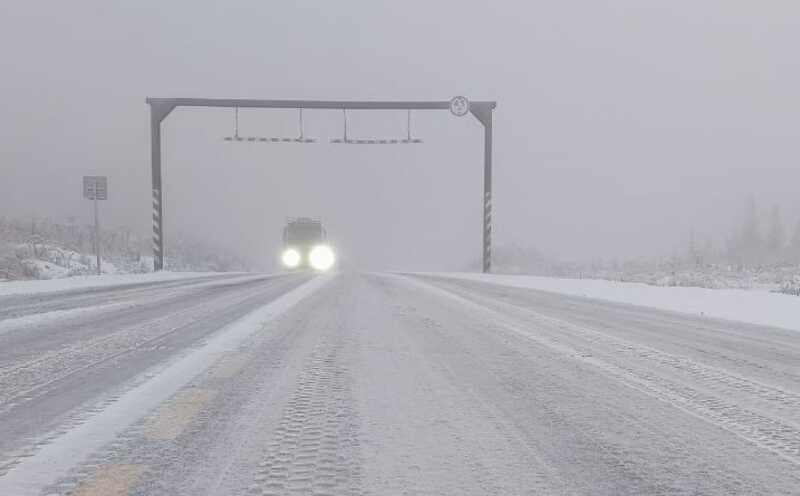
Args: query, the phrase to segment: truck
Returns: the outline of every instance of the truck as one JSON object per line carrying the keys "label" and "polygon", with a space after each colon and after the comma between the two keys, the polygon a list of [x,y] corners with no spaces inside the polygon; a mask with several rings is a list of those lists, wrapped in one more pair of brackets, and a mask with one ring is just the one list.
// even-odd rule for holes
{"label": "truck", "polygon": [[288,218],[283,231],[283,249],[281,255],[282,265],[289,270],[303,270],[328,271],[334,266],[336,258],[333,250],[327,242],[327,233],[322,224],[321,220],[307,217]]}

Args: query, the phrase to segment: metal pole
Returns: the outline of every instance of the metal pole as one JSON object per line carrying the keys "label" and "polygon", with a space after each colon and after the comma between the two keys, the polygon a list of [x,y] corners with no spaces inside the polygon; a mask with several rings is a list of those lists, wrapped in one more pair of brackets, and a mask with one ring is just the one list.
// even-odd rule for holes
{"label": "metal pole", "polygon": [[162,205],[163,199],[161,169],[161,116],[157,114],[156,110],[151,105],[151,153],[152,175],[153,235],[154,265],[154,271],[158,271],[163,270],[164,266],[163,216],[163,209]]}
{"label": "metal pole", "polygon": [[484,139],[484,201],[483,236],[483,273],[491,273],[491,247],[492,225],[492,113],[489,109],[483,123],[485,132]]}
{"label": "metal pole", "polygon": [[97,187],[95,184],[94,205],[94,235],[95,247],[97,270],[97,274],[100,275],[101,273],[101,258],[100,251],[99,228],[99,219],[98,206],[97,191]]}

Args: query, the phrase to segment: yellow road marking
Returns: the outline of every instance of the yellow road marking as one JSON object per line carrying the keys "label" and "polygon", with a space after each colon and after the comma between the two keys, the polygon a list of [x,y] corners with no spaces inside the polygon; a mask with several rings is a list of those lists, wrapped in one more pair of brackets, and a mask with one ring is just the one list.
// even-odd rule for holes
{"label": "yellow road marking", "polygon": [[177,438],[208,402],[215,396],[216,392],[212,390],[202,389],[194,389],[180,393],[159,409],[155,416],[150,419],[145,430],[145,436],[150,439],[161,440],[169,440]]}
{"label": "yellow road marking", "polygon": [[127,496],[133,485],[141,475],[144,470],[142,466],[129,464],[121,464],[119,465],[111,465],[100,469],[91,480],[81,483],[73,494],[75,496]]}
{"label": "yellow road marking", "polygon": [[212,377],[225,379],[233,377],[243,369],[251,357],[248,354],[240,353],[229,355],[221,359],[214,367],[210,373]]}

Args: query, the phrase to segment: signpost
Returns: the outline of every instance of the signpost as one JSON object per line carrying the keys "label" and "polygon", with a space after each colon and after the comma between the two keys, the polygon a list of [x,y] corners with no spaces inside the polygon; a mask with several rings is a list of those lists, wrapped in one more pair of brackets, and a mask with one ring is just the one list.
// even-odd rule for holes
{"label": "signpost", "polygon": [[107,200],[107,176],[83,176],[83,196],[87,199],[93,200],[94,206],[94,248],[96,256],[97,274],[101,275],[101,261],[99,235],[99,223],[98,200]]}

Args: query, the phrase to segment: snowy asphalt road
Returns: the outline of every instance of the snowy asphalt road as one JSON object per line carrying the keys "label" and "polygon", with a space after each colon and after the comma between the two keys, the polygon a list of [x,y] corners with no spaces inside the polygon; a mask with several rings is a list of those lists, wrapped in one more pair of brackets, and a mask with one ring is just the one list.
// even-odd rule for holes
{"label": "snowy asphalt road", "polygon": [[800,494],[800,333],[707,319],[530,290],[431,277],[376,274],[341,274],[333,276],[222,277],[40,296],[0,298],[0,494],[145,495],[396,494],[608,494]]}

